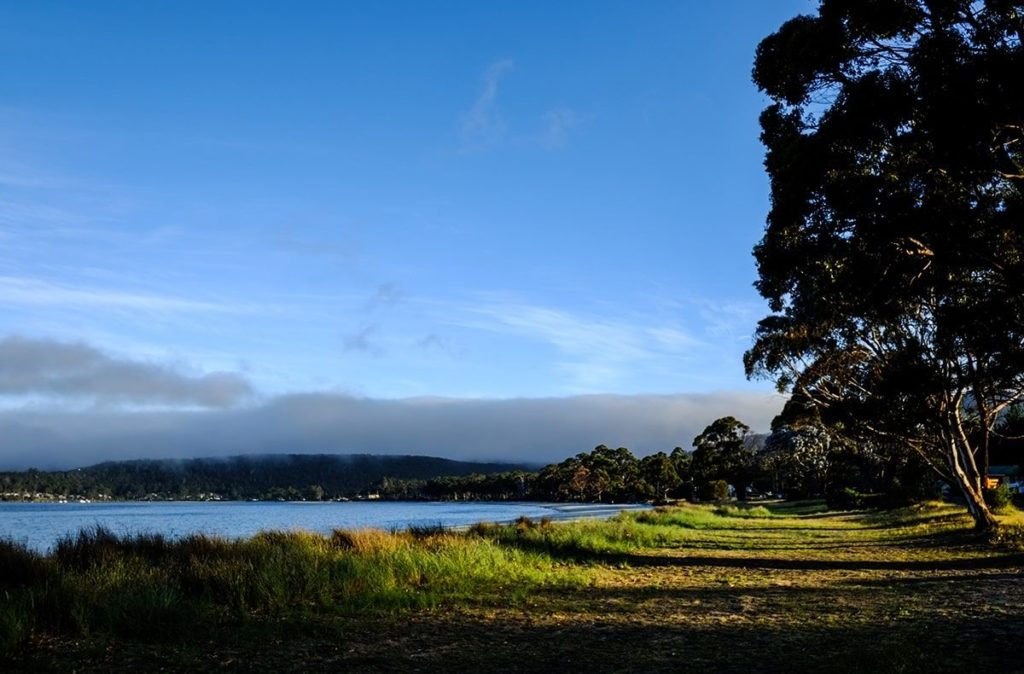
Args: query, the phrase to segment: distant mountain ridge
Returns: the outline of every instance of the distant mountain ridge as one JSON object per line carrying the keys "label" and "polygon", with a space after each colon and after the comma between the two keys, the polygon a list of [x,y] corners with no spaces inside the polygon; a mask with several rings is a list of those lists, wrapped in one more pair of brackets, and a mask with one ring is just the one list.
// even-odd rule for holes
{"label": "distant mountain ridge", "polygon": [[428,480],[444,476],[503,473],[511,471],[534,471],[537,467],[524,464],[469,462],[419,455],[323,454],[270,454],[266,455],[242,455],[222,458],[150,459],[105,462],[69,471],[24,471],[0,473],[0,497],[12,499],[70,496],[123,500],[140,499],[217,499],[234,500],[257,499],[317,500],[354,497],[372,490],[386,480]]}

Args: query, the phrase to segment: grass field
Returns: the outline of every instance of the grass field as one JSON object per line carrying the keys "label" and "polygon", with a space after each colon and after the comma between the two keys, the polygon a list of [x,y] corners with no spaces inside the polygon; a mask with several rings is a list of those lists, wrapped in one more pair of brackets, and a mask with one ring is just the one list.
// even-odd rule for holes
{"label": "grass field", "polygon": [[479,525],[459,534],[425,530],[401,533],[269,534],[235,543],[197,537],[176,542],[151,537],[123,540],[98,530],[64,542],[51,557],[39,558],[8,544],[0,557],[0,621],[6,652],[1,671],[414,671],[987,672],[1024,672],[1024,566],[1019,519],[1008,516],[1002,540],[982,540],[972,535],[968,519],[957,507],[935,503],[888,512],[830,513],[816,503],[753,506],[687,506],[621,516],[613,521],[555,524],[523,521],[516,525]]}

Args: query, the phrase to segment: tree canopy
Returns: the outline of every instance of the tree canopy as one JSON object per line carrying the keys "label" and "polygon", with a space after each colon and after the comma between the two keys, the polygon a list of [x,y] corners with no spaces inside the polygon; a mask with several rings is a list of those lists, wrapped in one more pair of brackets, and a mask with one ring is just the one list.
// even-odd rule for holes
{"label": "tree canopy", "polygon": [[692,457],[691,470],[702,485],[706,485],[715,480],[724,480],[735,487],[737,499],[746,500],[747,488],[757,475],[758,467],[754,447],[748,440],[750,436],[750,428],[732,416],[727,416],[715,420],[699,435],[693,440],[694,451]]}
{"label": "tree canopy", "polygon": [[773,101],[760,117],[772,198],[764,237],[755,249],[759,278],[756,285],[773,312],[759,323],[754,346],[744,357],[748,376],[770,376],[847,435],[880,438],[915,451],[963,493],[979,528],[995,524],[982,497],[988,439],[1003,410],[1024,397],[1024,50],[1024,3],[999,0],[823,0],[816,16],[796,16],[758,46],[753,80]]}

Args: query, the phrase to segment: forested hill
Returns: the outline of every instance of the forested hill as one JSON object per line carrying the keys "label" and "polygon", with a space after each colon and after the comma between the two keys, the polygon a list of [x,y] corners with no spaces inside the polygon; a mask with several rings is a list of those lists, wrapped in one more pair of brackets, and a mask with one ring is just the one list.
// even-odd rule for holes
{"label": "forested hill", "polygon": [[354,496],[376,489],[390,480],[423,481],[443,476],[499,473],[536,468],[517,464],[468,462],[421,456],[345,455],[251,455],[216,459],[158,460],[140,460],[108,462],[69,471],[28,471],[0,473],[0,497],[8,499],[67,497],[126,499],[253,499],[320,500]]}

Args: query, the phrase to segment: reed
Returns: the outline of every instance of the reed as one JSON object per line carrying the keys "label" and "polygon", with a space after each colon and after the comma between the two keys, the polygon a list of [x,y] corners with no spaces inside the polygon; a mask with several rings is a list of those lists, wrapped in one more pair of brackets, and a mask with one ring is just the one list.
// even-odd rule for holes
{"label": "reed", "polygon": [[125,637],[157,639],[179,636],[205,622],[244,620],[254,616],[295,617],[313,611],[392,610],[477,600],[502,591],[512,600],[539,586],[577,587],[587,582],[586,571],[558,566],[551,557],[477,537],[436,528],[389,532],[377,530],[336,531],[327,536],[306,532],[264,532],[243,541],[195,535],[178,540],[149,535],[119,535],[97,526],[60,540],[50,555],[39,555],[14,542],[0,540],[0,648],[7,652],[34,631],[65,634],[107,633]]}

